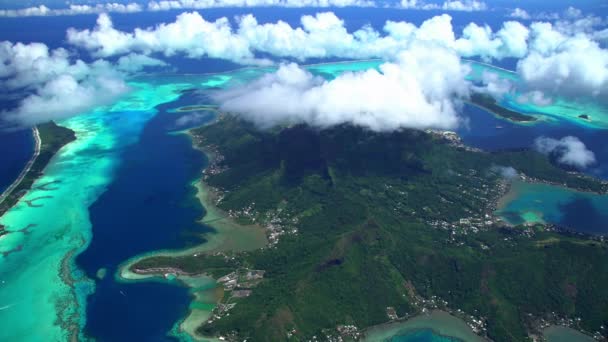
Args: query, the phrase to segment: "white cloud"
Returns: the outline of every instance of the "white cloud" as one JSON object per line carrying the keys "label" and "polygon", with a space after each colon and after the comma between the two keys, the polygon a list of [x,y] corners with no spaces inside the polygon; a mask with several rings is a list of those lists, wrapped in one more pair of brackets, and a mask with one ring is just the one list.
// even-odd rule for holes
{"label": "white cloud", "polygon": [[222,17],[214,22],[205,21],[197,12],[180,14],[173,23],[161,24],[154,28],[142,29],[137,28],[133,33],[122,32],[115,29],[110,18],[107,14],[101,14],[98,19],[96,29],[80,31],[70,28],[67,33],[69,43],[91,50],[97,56],[104,57],[124,54],[132,52],[141,52],[145,54],[156,53],[162,53],[167,56],[182,54],[194,58],[207,57],[227,59],[244,63],[252,63],[256,62],[247,42],[241,37],[233,32],[228,19]]}
{"label": "white cloud", "polygon": [[534,51],[518,62],[517,70],[528,87],[533,90],[539,90],[548,94],[557,94],[574,98],[588,97],[592,96],[604,101],[608,96],[608,50],[603,49],[595,42],[584,36],[580,35],[572,38],[563,39],[557,44],[552,45],[545,39],[543,47]]}
{"label": "white cloud", "polygon": [[143,55],[132,53],[125,56],[120,57],[117,62],[117,69],[121,71],[132,73],[138,72],[146,68],[155,67],[162,67],[167,66],[167,63],[158,59],[153,58]]}
{"label": "white cloud", "polygon": [[498,166],[496,166],[492,168],[493,171],[499,174],[504,178],[511,179],[518,177],[518,173],[517,170],[512,167]]}
{"label": "white cloud", "polygon": [[89,72],[89,68],[85,63],[80,60],[70,62],[68,52],[64,49],[49,50],[45,44],[39,43],[24,44],[20,43],[5,42],[0,42],[0,78],[7,78],[2,83],[2,88],[13,90],[21,88],[30,88],[35,87],[52,79],[61,74],[70,74],[81,78]]}
{"label": "white cloud", "polygon": [[484,71],[482,75],[481,82],[482,86],[477,86],[473,89],[478,92],[486,93],[497,99],[502,98],[505,94],[509,93],[514,90],[514,86],[510,80],[501,77],[496,73],[492,72]]}
{"label": "white cloud", "polygon": [[475,0],[447,0],[441,4],[433,3],[428,3],[424,1],[420,0],[402,0],[400,7],[404,9],[432,10],[459,11],[465,11],[469,12],[476,11],[482,11],[487,9],[487,5],[483,1]]}
{"label": "white cloud", "polygon": [[109,105],[122,95],[128,91],[128,87],[121,79],[100,77],[87,78],[79,81],[70,75],[60,75],[42,86],[35,93],[24,98],[16,109],[2,113],[4,117],[8,122],[22,126],[28,126],[47,121],[61,119],[83,113],[92,108],[103,105]]}
{"label": "white cloud", "polygon": [[147,6],[148,10],[155,11],[160,11],[180,9],[203,9],[229,7],[314,7],[318,8],[335,7],[376,7],[376,2],[368,0],[164,0],[162,1],[150,1]]}
{"label": "white cloud", "polygon": [[385,63],[377,70],[343,74],[328,82],[315,76],[294,64],[282,65],[276,73],[267,75],[245,86],[220,92],[214,96],[223,111],[232,112],[263,127],[269,127],[280,124],[307,123],[318,128],[348,123],[379,131],[395,130],[401,128],[434,128],[449,129],[458,126],[461,120],[457,114],[462,98],[467,97],[470,85],[464,78],[468,70],[453,51],[431,44],[421,44],[413,46],[401,53],[395,63]]}
{"label": "white cloud", "polygon": [[499,31],[493,32],[488,26],[480,27],[474,24],[467,26],[462,37],[456,40],[450,16],[445,14],[430,18],[417,27],[411,23],[386,21],[383,34],[367,26],[353,32],[347,30],[344,21],[331,12],[302,16],[300,27],[294,27],[283,21],[260,24],[252,14],[238,17],[235,29],[227,18],[221,18],[213,22],[206,21],[198,12],[180,14],[174,22],[145,29],[136,29],[132,32],[125,32],[115,29],[109,16],[105,13],[99,16],[96,27],[92,30],[68,29],[68,41],[72,44],[89,50],[96,56],[104,57],[125,54],[133,51],[146,54],[159,53],[167,55],[182,54],[192,58],[209,57],[226,59],[243,64],[258,64],[268,62],[255,59],[256,53],[262,53],[281,58],[293,58],[301,61],[311,58],[382,58],[389,59],[416,42],[431,41],[449,48],[454,48],[462,55],[467,57],[480,56],[485,59],[523,56],[527,50],[526,40],[529,32],[527,28],[516,22],[506,22]]}
{"label": "white cloud", "polygon": [[125,4],[117,3],[104,3],[106,4],[88,5],[71,5],[66,8],[49,8],[44,5],[33,7],[18,9],[8,9],[0,10],[0,17],[19,17],[42,16],[55,16],[72,15],[95,14],[108,12],[129,13],[141,12],[143,9],[140,4],[134,3]]}
{"label": "white cloud", "polygon": [[393,7],[409,9],[454,11],[482,11],[488,8],[485,2],[478,0],[446,0],[442,3],[428,3],[421,0],[404,0],[397,4],[390,0],[266,0],[152,0],[146,3],[139,2],[125,3],[113,3],[90,5],[70,5],[65,8],[50,8],[44,5],[17,9],[0,10],[0,17],[56,16],[108,13],[114,12],[119,13],[132,13],[144,11],[195,10],[234,7],[249,8],[255,7],[320,8],[367,7]]}
{"label": "white cloud", "polygon": [[508,57],[513,57],[520,58],[526,55],[527,51],[527,42],[529,34],[529,29],[517,22],[513,21],[509,21],[504,23],[502,28],[494,34],[488,25],[482,26],[472,23],[466,26],[463,31],[462,37],[456,41],[456,48],[462,56],[467,57],[479,56],[485,59],[500,59]]}
{"label": "white cloud", "polygon": [[127,74],[139,71],[146,67],[157,66],[165,66],[164,62],[146,56],[131,54],[121,57],[115,65],[103,60],[86,63],[81,60],[73,59],[65,49],[50,50],[45,44],[39,43],[21,44],[23,43],[0,42],[0,88],[4,96],[22,98],[15,108],[2,111],[0,115],[1,126],[29,126],[50,120],[61,119],[83,113],[96,107],[110,104],[129,90],[124,80]]}
{"label": "white cloud", "polygon": [[177,119],[175,123],[176,127],[180,127],[191,126],[196,124],[200,124],[203,120],[208,119],[210,115],[209,113],[199,112],[195,112],[182,116]]}
{"label": "white cloud", "polygon": [[449,0],[444,2],[441,8],[444,10],[455,11],[482,11],[487,9],[487,5],[484,2],[476,0],[466,0],[462,1],[458,0]]}
{"label": "white cloud", "polygon": [[580,168],[585,168],[596,162],[594,153],[586,148],[585,144],[576,137],[568,136],[559,140],[546,137],[540,137],[535,140],[534,147],[540,152],[546,154],[556,154],[558,162],[567,165],[574,166]]}
{"label": "white cloud", "polygon": [[553,100],[545,95],[543,92],[536,90],[530,91],[520,95],[516,100],[520,103],[531,103],[537,106],[547,106],[552,104]]}
{"label": "white cloud", "polygon": [[515,8],[508,16],[508,17],[517,19],[526,20],[530,20],[531,18],[530,14],[525,10],[520,8]]}

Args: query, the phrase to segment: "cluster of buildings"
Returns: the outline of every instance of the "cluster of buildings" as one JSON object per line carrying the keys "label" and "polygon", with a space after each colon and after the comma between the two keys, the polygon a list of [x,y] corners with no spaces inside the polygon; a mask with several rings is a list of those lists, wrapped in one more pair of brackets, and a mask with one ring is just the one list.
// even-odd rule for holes
{"label": "cluster of buildings", "polygon": [[218,279],[217,282],[223,285],[225,291],[231,291],[233,295],[229,298],[247,297],[251,293],[251,289],[259,284],[264,277],[265,270],[238,269]]}
{"label": "cluster of buildings", "polygon": [[[581,318],[566,318],[558,316],[554,311],[548,317],[534,319],[533,314],[528,314],[528,319],[535,321],[533,329],[536,330],[531,335],[532,341],[544,341],[544,338],[540,337],[543,330],[551,326],[561,326],[574,329],[583,333],[587,333],[587,332],[581,329],[580,326]],[[606,341],[606,333],[608,333],[608,327],[601,325],[600,330],[593,333],[588,333],[588,334],[596,340],[601,341]]]}
{"label": "cluster of buildings", "polygon": [[456,132],[450,131],[440,130],[428,129],[424,131],[433,136],[441,139],[447,141],[451,145],[468,151],[477,152],[482,152],[482,150],[477,148],[471,147],[463,143],[460,137]]}
{"label": "cluster of buildings", "polygon": [[207,322],[210,323],[223,317],[229,315],[229,311],[235,307],[236,305],[235,299],[247,297],[252,294],[252,288],[258,285],[263,280],[265,272],[264,270],[254,270],[243,268],[237,270],[217,279],[217,282],[222,285],[225,291],[230,293],[230,295],[225,297],[225,299],[214,308],[213,312]]}
{"label": "cluster of buildings", "polygon": [[216,145],[209,145],[205,147],[206,154],[209,158],[209,163],[203,171],[203,180],[207,179],[210,175],[216,175],[225,171],[229,168],[222,164],[225,158],[220,152]]}

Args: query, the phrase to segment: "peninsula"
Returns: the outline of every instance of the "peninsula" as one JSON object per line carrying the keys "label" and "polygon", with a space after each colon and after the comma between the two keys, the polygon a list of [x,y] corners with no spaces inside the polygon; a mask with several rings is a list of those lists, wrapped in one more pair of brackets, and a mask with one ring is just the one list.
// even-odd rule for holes
{"label": "peninsula", "polygon": [[475,93],[471,95],[470,102],[475,105],[484,109],[496,115],[505,119],[517,122],[532,122],[537,120],[535,117],[528,115],[523,114],[503,107],[499,105],[495,99],[490,95],[479,93]]}
{"label": "peninsula", "polygon": [[[40,176],[51,159],[57,152],[61,148],[76,138],[74,132],[67,128],[60,126],[53,122],[41,124],[33,129],[33,134],[35,141],[35,149],[34,154],[18,177],[0,196],[0,217],[18,202],[23,195],[29,190],[37,178]],[[2,235],[3,230],[0,225],[0,235]]]}
{"label": "peninsula", "polygon": [[130,264],[130,270],[140,274],[167,272],[189,275],[203,274],[216,278],[223,290],[213,314],[199,321],[193,337],[220,336],[228,340],[272,341],[289,339],[306,340],[321,336],[326,339],[351,338],[371,327],[390,322],[400,322],[430,310],[441,310],[464,320],[475,333],[496,341],[521,341],[539,332],[546,324],[570,322],[573,327],[593,334],[608,322],[608,245],[604,242],[561,234],[539,226],[511,226],[494,215],[498,200],[508,191],[509,181],[497,170],[508,166],[529,177],[577,189],[605,193],[607,185],[592,178],[564,171],[550,163],[546,156],[528,150],[488,153],[466,147],[448,132],[405,130],[389,133],[377,133],[347,125],[321,130],[299,125],[263,131],[230,115],[221,115],[215,123],[193,130],[196,144],[216,154],[204,175],[204,185],[216,189],[214,203],[236,223],[264,226],[270,243],[264,248],[236,253],[228,250],[212,253],[197,252],[145,257]]}

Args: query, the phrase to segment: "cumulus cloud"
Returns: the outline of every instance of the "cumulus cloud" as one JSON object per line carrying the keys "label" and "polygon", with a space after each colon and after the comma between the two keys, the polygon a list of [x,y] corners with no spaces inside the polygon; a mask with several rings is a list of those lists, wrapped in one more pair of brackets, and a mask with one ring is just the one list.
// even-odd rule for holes
{"label": "cumulus cloud", "polygon": [[180,9],[202,9],[228,7],[314,7],[318,8],[333,7],[371,7],[376,6],[376,2],[369,0],[165,0],[161,1],[150,1],[146,7],[152,11],[160,11]]}
{"label": "cumulus cloud", "polygon": [[55,8],[51,9],[44,5],[19,9],[8,9],[0,10],[0,17],[19,17],[42,16],[82,15],[85,14],[96,14],[108,12],[127,13],[132,13],[139,12],[143,10],[142,6],[136,3],[123,4],[119,3],[104,3],[106,4],[88,5],[71,5],[66,8]]}
{"label": "cumulus cloud", "polygon": [[198,124],[204,120],[209,118],[210,114],[209,113],[201,112],[193,112],[195,113],[188,114],[180,117],[176,120],[175,125],[178,128],[189,126],[191,126],[195,124]]}
{"label": "cumulus cloud", "polygon": [[441,4],[433,3],[428,3],[424,1],[420,0],[401,0],[401,8],[407,9],[430,10],[462,11],[472,12],[473,11],[482,11],[487,9],[487,5],[483,1],[475,0],[447,0]]}
{"label": "cumulus cloud", "polygon": [[49,16],[82,15],[86,14],[115,13],[134,13],[144,11],[162,11],[186,9],[202,9],[236,7],[286,7],[297,8],[306,7],[323,8],[334,7],[338,8],[345,7],[374,7],[385,4],[378,4],[374,1],[370,0],[164,0],[158,1],[154,0],[142,5],[136,2],[128,3],[104,3],[93,5],[78,5],[72,4],[65,8],[50,8],[44,5],[30,7],[17,9],[8,9],[0,10],[0,17],[16,17]]}
{"label": "cumulus cloud", "polygon": [[487,9],[487,5],[484,2],[476,0],[467,0],[463,1],[455,0],[450,0],[443,3],[441,8],[444,10],[457,11],[482,11]]}
{"label": "cumulus cloud", "polygon": [[542,92],[537,90],[535,91],[531,91],[524,93],[517,97],[517,102],[522,103],[531,103],[537,106],[547,106],[553,103],[553,100],[549,97],[548,97]]}
{"label": "cumulus cloud", "polygon": [[167,55],[182,54],[192,58],[209,57],[226,59],[243,64],[257,64],[269,62],[255,58],[256,54],[262,53],[281,58],[290,58],[302,61],[311,58],[390,58],[417,42],[430,41],[455,50],[462,56],[469,57],[479,56],[485,59],[515,57],[522,57],[527,51],[528,28],[516,22],[507,22],[495,33],[487,26],[467,25],[461,38],[456,39],[450,16],[446,14],[433,17],[425,21],[419,26],[406,22],[387,21],[381,33],[366,25],[353,33],[347,30],[344,21],[331,12],[301,16],[300,27],[294,27],[283,21],[272,23],[260,24],[252,14],[237,18],[237,24],[234,28],[226,17],[213,22],[207,21],[197,12],[179,14],[174,22],[128,32],[117,30],[107,14],[100,15],[94,30],[69,29],[67,37],[70,43],[88,50],[95,56],[104,57],[125,54],[133,51],[146,54],[159,53]]}
{"label": "cumulus cloud", "polygon": [[148,2],[113,3],[90,5],[71,5],[65,8],[50,8],[44,5],[17,9],[0,10],[0,17],[55,16],[118,12],[119,13],[132,13],[144,11],[195,10],[217,8],[240,7],[250,8],[254,7],[321,8],[366,7],[393,7],[409,9],[457,11],[482,11],[488,8],[485,2],[478,0],[446,0],[442,3],[429,3],[417,0],[403,0],[399,3],[389,0],[255,0],[153,0]]}
{"label": "cumulus cloud", "polygon": [[526,20],[530,20],[531,18],[530,14],[525,10],[520,8],[515,8],[508,16],[508,17],[517,19]]}
{"label": "cumulus cloud", "polygon": [[574,98],[595,97],[604,101],[608,96],[608,50],[602,49],[599,44],[584,36],[577,36],[565,39],[554,32],[545,34],[548,38],[542,42],[542,47],[536,49],[518,62],[517,68],[518,72],[529,88],[551,94],[557,94]]}
{"label": "cumulus cloud", "polygon": [[132,52],[153,53],[162,53],[168,57],[179,53],[193,58],[206,57],[219,58],[248,63],[255,63],[254,57],[247,42],[241,36],[234,34],[227,18],[221,18],[213,22],[206,21],[196,12],[179,14],[175,22],[167,24],[161,24],[154,28],[142,29],[137,28],[131,34],[114,29],[111,19],[107,14],[101,14],[97,21],[97,25],[94,30],[86,30],[80,31],[70,28],[66,34],[70,43],[93,51],[96,56],[104,57],[124,54]]}
{"label": "cumulus cloud", "polygon": [[78,80],[69,75],[61,75],[45,84],[34,93],[22,100],[17,108],[3,113],[4,118],[9,122],[24,126],[34,125],[41,122],[66,118],[83,113],[92,108],[103,105],[109,105],[128,90],[127,86],[121,79],[101,77],[89,78]]}
{"label": "cumulus cloud", "polygon": [[492,170],[500,175],[504,178],[509,179],[513,179],[519,176],[517,170],[512,167],[498,166],[496,166],[492,168]]}
{"label": "cumulus cloud", "polygon": [[146,68],[157,67],[163,67],[167,66],[167,63],[161,60],[149,57],[149,56],[138,54],[132,53],[125,56],[120,57],[117,62],[117,69],[121,71],[132,73],[138,72]]}
{"label": "cumulus cloud", "polygon": [[593,152],[587,149],[584,143],[576,137],[568,136],[558,140],[546,137],[540,137],[535,140],[534,145],[535,149],[544,154],[553,154],[557,156],[557,161],[563,164],[580,168],[585,168],[596,162],[595,156]]}
{"label": "cumulus cloud", "polygon": [[234,113],[263,127],[285,124],[306,123],[316,127],[325,127],[347,123],[368,128],[375,131],[384,131],[402,128],[433,128],[450,129],[458,126],[461,120],[457,113],[462,99],[468,96],[469,84],[465,79],[468,69],[453,51],[430,44],[414,46],[402,52],[394,63],[385,63],[377,70],[343,74],[329,81],[314,76],[295,64],[282,65],[277,72],[264,76],[251,84],[217,93],[214,97],[220,104],[220,110]]}
{"label": "cumulus cloud", "polygon": [[473,87],[474,91],[488,94],[497,99],[501,99],[504,95],[513,91],[515,87],[509,79],[502,78],[496,73],[492,72],[484,71],[480,81],[481,85]]}
{"label": "cumulus cloud", "polygon": [[60,119],[85,112],[96,107],[110,104],[129,90],[124,78],[127,74],[139,71],[146,67],[155,66],[163,66],[164,62],[146,56],[131,54],[121,57],[115,64],[102,60],[86,63],[81,60],[73,59],[65,49],[50,50],[45,44],[39,43],[21,44],[23,43],[0,42],[0,88],[4,96],[23,99],[11,109],[5,110],[0,113],[1,126],[28,126],[51,120]]}
{"label": "cumulus cloud", "polygon": [[479,56],[485,59],[501,59],[507,57],[521,58],[527,54],[527,41],[529,34],[528,28],[517,22],[513,21],[509,21],[504,23],[502,28],[494,34],[488,25],[482,26],[472,23],[466,26],[463,31],[462,37],[456,41],[456,48],[462,56],[467,57]]}

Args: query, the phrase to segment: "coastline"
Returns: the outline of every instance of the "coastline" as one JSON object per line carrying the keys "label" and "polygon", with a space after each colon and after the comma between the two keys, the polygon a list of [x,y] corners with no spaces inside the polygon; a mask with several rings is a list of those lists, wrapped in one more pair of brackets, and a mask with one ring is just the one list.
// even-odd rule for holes
{"label": "coastline", "polygon": [[[35,143],[35,147],[34,152],[32,156],[24,168],[16,179],[11,184],[0,196],[0,204],[2,204],[6,199],[23,180],[33,165],[35,161],[38,157],[40,153],[41,145],[41,141],[39,131],[37,127],[33,127],[32,130],[33,136]],[[0,210],[0,218],[4,213],[1,208]],[[9,207],[6,211],[10,210]]]}
{"label": "coastline", "polygon": [[[147,253],[128,260],[120,266],[115,277],[117,281],[126,282],[149,281],[167,282],[188,287],[193,298],[187,315],[177,323],[171,333],[176,336],[186,334],[188,338],[200,341],[213,341],[208,337],[202,337],[195,332],[197,328],[210,317],[217,304],[223,296],[223,286],[218,285],[215,279],[206,274],[191,274],[174,267],[165,267],[141,270],[133,270],[133,266],[142,260],[153,257],[176,257],[200,254],[218,254],[248,251],[265,247],[268,243],[265,229],[257,225],[242,225],[237,222],[215,204],[218,195],[216,191],[203,182],[200,177],[191,183],[196,189],[196,196],[206,212],[199,222],[212,227],[214,232],[204,233],[205,242],[195,246],[179,250],[164,250]],[[201,152],[209,161],[205,169],[212,164],[216,156],[213,152],[198,144],[190,130],[179,132],[188,136],[192,143],[193,148]]]}
{"label": "coastline", "polygon": [[512,180],[508,182],[508,187],[503,195],[497,200],[496,205],[496,212],[498,212],[504,209],[511,202],[516,199],[519,194],[518,190],[514,185],[514,181]]}
{"label": "coastline", "polygon": [[[44,173],[44,171],[58,151],[65,146],[76,139],[75,134],[72,130],[58,125],[51,121],[51,122],[39,125],[32,128],[33,137],[35,144],[34,153],[20,174],[0,196],[0,219],[15,206],[19,203],[24,196],[31,190],[34,184]],[[0,224],[0,238],[10,233],[4,225]],[[44,185],[38,188],[45,190]],[[30,202],[27,205],[36,206]]]}
{"label": "coastline", "polygon": [[404,321],[387,323],[371,327],[365,330],[362,341],[367,342],[387,341],[391,338],[397,336],[401,336],[421,330],[432,330],[435,335],[446,336],[468,342],[482,342],[487,340],[474,333],[464,321],[442,310],[434,310],[429,312],[418,315]]}
{"label": "coastline", "polygon": [[511,119],[507,117],[503,116],[496,112],[486,107],[476,103],[472,101],[465,101],[466,104],[473,106],[493,115],[494,116],[499,119],[507,121],[514,124],[525,126],[531,126],[543,121],[542,119],[532,115],[528,114],[521,114],[534,118],[534,120],[520,121]]}

